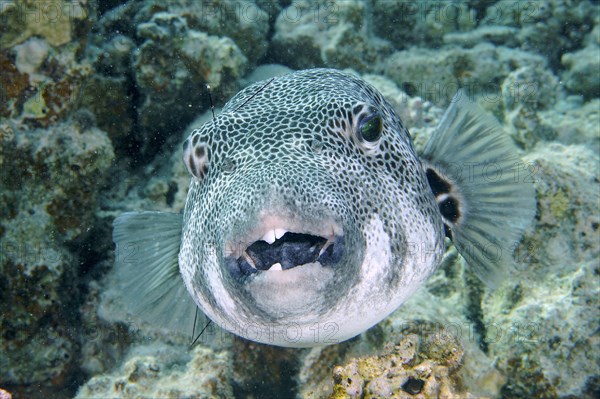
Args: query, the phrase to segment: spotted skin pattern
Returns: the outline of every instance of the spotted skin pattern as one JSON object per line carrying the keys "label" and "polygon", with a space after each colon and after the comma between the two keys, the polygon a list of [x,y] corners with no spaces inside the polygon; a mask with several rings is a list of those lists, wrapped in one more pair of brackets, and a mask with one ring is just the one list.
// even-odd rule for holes
{"label": "spotted skin pattern", "polygon": [[[181,274],[188,290],[201,310],[219,325],[237,334],[256,341],[285,346],[311,346],[338,342],[356,335],[383,319],[409,297],[435,269],[442,256],[444,231],[441,216],[419,160],[412,148],[409,132],[391,106],[377,90],[359,78],[336,70],[313,69],[293,73],[247,87],[230,100],[219,115],[191,133],[183,146],[183,160],[192,177],[185,209],[179,262]],[[345,240],[343,259],[333,266],[311,265],[282,271],[267,271],[245,276],[235,275],[227,263],[232,251],[250,245],[243,240],[255,229],[272,219],[288,230],[303,233],[321,232],[334,225]],[[361,135],[364,121],[378,116],[382,119],[381,137],[371,143]]]}

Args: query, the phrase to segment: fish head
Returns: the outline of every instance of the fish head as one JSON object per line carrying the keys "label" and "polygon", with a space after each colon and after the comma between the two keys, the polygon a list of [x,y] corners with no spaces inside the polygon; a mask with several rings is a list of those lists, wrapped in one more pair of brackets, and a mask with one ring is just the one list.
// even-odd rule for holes
{"label": "fish head", "polygon": [[434,270],[443,253],[443,228],[437,207],[418,158],[413,151],[409,134],[392,107],[377,90],[355,76],[334,70],[316,69],[297,72],[250,86],[233,97],[216,117],[192,132],[184,144],[183,159],[192,176],[184,214],[179,266],[188,291],[205,314],[226,330],[255,341],[282,346],[303,347],[336,343],[355,336],[382,320],[410,296]]}

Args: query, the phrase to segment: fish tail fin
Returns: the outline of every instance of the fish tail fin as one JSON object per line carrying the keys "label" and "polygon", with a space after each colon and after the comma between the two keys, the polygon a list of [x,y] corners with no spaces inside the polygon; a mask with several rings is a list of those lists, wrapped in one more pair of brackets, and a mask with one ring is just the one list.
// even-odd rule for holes
{"label": "fish tail fin", "polygon": [[148,323],[157,328],[163,328],[188,334],[193,331],[196,305],[186,289],[185,285],[180,276],[178,264],[178,255],[180,246],[182,223],[182,215],[174,213],[152,212],[129,212],[120,215],[113,221],[113,240],[116,245],[115,263],[110,280],[111,286],[117,290],[117,296],[132,316]]}
{"label": "fish tail fin", "polygon": [[451,238],[460,253],[478,276],[490,286],[497,286],[503,277],[507,267],[513,264],[513,252],[523,233],[530,224],[536,212],[535,192],[532,182],[525,181],[521,172],[524,165],[518,156],[516,147],[495,118],[468,100],[466,93],[460,90],[456,95],[422,154],[426,174],[442,215],[447,235]]}

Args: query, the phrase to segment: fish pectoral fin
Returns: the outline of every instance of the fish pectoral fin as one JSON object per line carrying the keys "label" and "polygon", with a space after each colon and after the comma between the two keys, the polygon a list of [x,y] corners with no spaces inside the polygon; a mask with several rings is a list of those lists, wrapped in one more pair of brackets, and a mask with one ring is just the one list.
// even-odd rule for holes
{"label": "fish pectoral fin", "polygon": [[129,212],[118,216],[113,223],[113,240],[116,244],[115,263],[109,279],[111,287],[116,291],[118,299],[134,319],[139,319],[157,328],[163,328],[184,333],[189,335],[193,329],[196,305],[187,290],[179,272],[178,262],[182,225],[182,215],[174,213],[152,212]]}
{"label": "fish pectoral fin", "polygon": [[507,266],[513,265],[513,253],[525,230],[529,226],[536,213],[536,203],[533,183],[523,180],[524,173],[519,174],[517,169],[525,166],[518,154],[518,149],[496,119],[467,98],[467,93],[459,89],[422,154],[424,168],[444,222],[446,232],[468,264],[481,279],[492,287],[497,286],[505,273]]}

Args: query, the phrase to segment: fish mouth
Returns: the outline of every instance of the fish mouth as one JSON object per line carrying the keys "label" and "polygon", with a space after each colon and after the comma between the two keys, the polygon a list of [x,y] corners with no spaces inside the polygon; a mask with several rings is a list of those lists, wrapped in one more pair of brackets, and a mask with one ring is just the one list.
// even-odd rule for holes
{"label": "fish mouth", "polygon": [[264,215],[260,218],[261,222],[242,238],[231,240],[226,243],[226,263],[231,273],[236,277],[246,277],[262,273],[284,273],[297,267],[312,264],[318,264],[324,267],[332,267],[341,261],[345,252],[345,245],[343,231],[340,225],[332,220],[322,220],[316,224],[303,222],[298,216]]}

